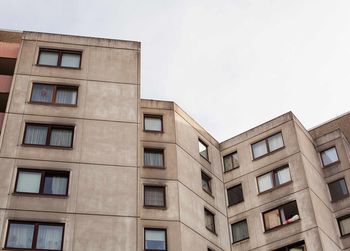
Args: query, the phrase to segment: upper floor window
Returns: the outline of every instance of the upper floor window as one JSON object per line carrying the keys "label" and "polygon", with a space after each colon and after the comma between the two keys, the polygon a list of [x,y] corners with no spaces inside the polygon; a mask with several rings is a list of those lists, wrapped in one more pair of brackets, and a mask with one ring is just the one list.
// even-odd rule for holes
{"label": "upper floor window", "polygon": [[208,145],[202,141],[203,140],[198,139],[199,148],[199,152],[200,156],[201,156],[207,160],[209,160],[208,149]]}
{"label": "upper floor window", "polygon": [[228,202],[228,206],[231,206],[239,203],[243,201],[244,201],[242,186],[240,183],[239,185],[237,185],[228,189],[227,190]]}
{"label": "upper floor window", "polygon": [[208,230],[214,233],[215,233],[215,215],[207,209],[205,208],[204,207],[205,221],[205,225]]}
{"label": "upper floor window", "polygon": [[212,193],[211,182],[211,177],[210,177],[205,173],[203,171],[201,172],[202,186],[203,190],[210,194]]}
{"label": "upper floor window", "polygon": [[50,146],[66,148],[71,148],[73,144],[73,140],[74,128],[73,126],[53,125],[40,124],[32,123],[26,123],[23,144],[27,145]]}
{"label": "upper floor window", "polygon": [[144,166],[147,167],[151,167],[164,168],[164,151],[163,149],[145,148],[144,151]]}
{"label": "upper floor window", "polygon": [[340,200],[349,196],[349,194],[346,182],[344,178],[337,180],[330,183],[328,185],[332,201],[333,202]]}
{"label": "upper floor window", "polygon": [[144,249],[147,251],[158,251],[158,250],[162,251],[166,251],[167,249],[167,234],[166,229],[144,228]]}
{"label": "upper floor window", "polygon": [[249,234],[248,230],[247,221],[245,220],[244,220],[231,224],[232,234],[233,239],[233,243],[239,242],[240,241],[245,240],[249,238]]}
{"label": "upper floor window", "polygon": [[263,213],[263,215],[265,230],[269,230],[277,227],[282,225],[286,225],[292,222],[299,220],[300,218],[298,210],[296,201],[294,201],[287,204],[282,205],[276,208]]}
{"label": "upper floor window", "polygon": [[302,242],[299,242],[283,247],[273,250],[274,251],[307,251],[306,246],[304,241],[300,241]]}
{"label": "upper floor window", "polygon": [[224,167],[224,171],[226,172],[239,167],[239,162],[238,155],[237,151],[223,157]]}
{"label": "upper floor window", "polygon": [[283,139],[282,137],[282,133],[280,132],[278,133],[273,135],[260,141],[253,144],[252,143],[253,158],[256,159],[263,156],[267,154],[275,151],[283,147],[284,147]]}
{"label": "upper floor window", "polygon": [[19,249],[23,250],[27,249],[32,250],[62,250],[63,242],[64,224],[56,223],[27,222],[25,221],[9,221],[6,240],[5,249]]}
{"label": "upper floor window", "polygon": [[65,196],[68,194],[68,190],[69,172],[65,171],[56,171],[42,170],[22,169],[18,169],[17,176],[15,191],[17,193],[41,194],[48,195],[58,195]]}
{"label": "upper floor window", "polygon": [[325,167],[334,163],[338,162],[339,160],[337,152],[336,147],[332,147],[330,148],[325,150],[320,153],[321,155],[322,162]]}
{"label": "upper floor window", "polygon": [[65,105],[75,105],[77,104],[77,100],[78,88],[74,86],[58,85],[45,84],[37,83],[33,83],[32,91],[31,96],[31,102],[40,103],[52,104]]}
{"label": "upper floor window", "polygon": [[289,170],[289,166],[284,166],[284,167],[274,170],[258,177],[257,178],[259,192],[261,193],[263,192],[279,186],[287,183],[291,181],[290,171]]}
{"label": "upper floor window", "polygon": [[160,115],[146,115],[145,113],[144,118],[144,131],[157,132],[162,132],[163,130],[163,123],[162,116]]}
{"label": "upper floor window", "polygon": [[346,215],[346,216],[341,217],[337,219],[341,235],[341,236],[345,236],[350,235],[350,215]]}
{"label": "upper floor window", "polygon": [[144,205],[150,207],[165,207],[166,205],[165,201],[166,201],[165,191],[165,187],[161,186],[144,186]]}
{"label": "upper floor window", "polygon": [[38,64],[37,62],[38,65],[51,66],[57,67],[76,68],[80,68],[81,66],[81,60],[82,52],[80,51],[59,50],[57,49],[47,49],[41,48],[39,51]]}
{"label": "upper floor window", "polygon": [[6,111],[7,104],[9,93],[1,93],[0,91],[0,113],[5,113]]}

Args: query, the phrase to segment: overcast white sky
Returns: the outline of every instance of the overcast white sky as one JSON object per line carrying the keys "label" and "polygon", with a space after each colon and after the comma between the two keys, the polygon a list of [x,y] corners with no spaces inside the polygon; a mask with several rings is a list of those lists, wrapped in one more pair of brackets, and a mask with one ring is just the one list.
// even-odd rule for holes
{"label": "overcast white sky", "polygon": [[142,65],[141,94],[142,98],[169,100],[176,102],[215,137],[221,141],[249,129],[286,112],[293,111],[307,129],[350,110],[350,0],[344,0],[157,0],[13,0],[9,1],[1,0],[0,28],[93,36],[142,41]]}

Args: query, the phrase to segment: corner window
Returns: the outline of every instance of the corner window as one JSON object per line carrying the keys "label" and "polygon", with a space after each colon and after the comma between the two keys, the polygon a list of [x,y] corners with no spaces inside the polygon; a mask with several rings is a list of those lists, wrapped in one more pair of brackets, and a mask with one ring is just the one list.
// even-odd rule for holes
{"label": "corner window", "polygon": [[284,167],[277,169],[265,174],[258,177],[257,178],[259,192],[261,193],[277,187],[281,185],[285,184],[291,181],[290,171],[289,170],[289,166],[284,166]]}
{"label": "corner window", "polygon": [[344,178],[337,180],[328,184],[329,189],[332,201],[333,202],[340,200],[349,196],[349,194],[346,182]]}
{"label": "corner window", "polygon": [[22,169],[18,169],[17,175],[17,179],[15,191],[17,193],[41,194],[46,195],[58,195],[65,196],[68,194],[68,190],[69,172],[65,171],[54,171],[42,170]]}
{"label": "corner window", "polygon": [[281,132],[276,134],[262,140],[251,145],[253,154],[253,159],[256,159],[263,156],[275,151],[283,147],[284,147],[283,138],[282,139],[282,134]]}
{"label": "corner window", "polygon": [[18,249],[25,250],[23,249],[38,250],[62,250],[63,242],[64,224],[54,223],[49,223],[17,221],[9,221],[7,233],[5,249]]}
{"label": "corner window", "polygon": [[304,241],[300,241],[302,242],[299,242],[283,247],[273,250],[274,251],[307,251],[306,246]]}
{"label": "corner window", "polygon": [[240,183],[239,185],[237,185],[228,189],[227,190],[228,202],[228,206],[236,205],[237,204],[243,201],[244,201],[242,186]]}
{"label": "corner window", "polygon": [[199,152],[200,156],[201,156],[207,160],[209,160],[208,149],[208,145],[203,142],[203,141],[199,139],[198,141],[199,147]]}
{"label": "corner window", "polygon": [[167,250],[167,240],[166,242],[167,236],[166,229],[159,229],[145,228],[144,231],[144,249],[147,251],[154,251],[158,250],[165,251]]}
{"label": "corner window", "polygon": [[294,201],[287,204],[280,206],[279,207],[264,213],[263,214],[263,215],[265,230],[269,230],[277,227],[280,226],[289,224],[300,219],[299,215],[296,201]]}
{"label": "corner window", "polygon": [[31,96],[31,102],[38,103],[52,104],[63,105],[75,105],[77,104],[77,100],[78,88],[73,86],[57,85],[42,84],[38,83],[33,83],[32,91]]}
{"label": "corner window", "polygon": [[233,239],[233,243],[235,243],[244,240],[248,239],[249,237],[247,222],[246,220],[242,220],[242,221],[235,223],[231,224],[232,233]]}
{"label": "corner window", "polygon": [[47,49],[41,48],[39,51],[39,55],[37,64],[39,65],[46,66],[61,67],[70,68],[80,68],[81,64],[81,60],[82,52],[78,51],[59,50],[55,49]]}
{"label": "corner window", "polygon": [[346,216],[341,217],[337,219],[341,235],[342,236],[346,236],[350,235],[350,215],[346,215]]}
{"label": "corner window", "polygon": [[144,131],[155,132],[162,132],[163,130],[163,125],[162,116],[158,115],[146,115],[145,113],[144,118]]}
{"label": "corner window", "polygon": [[205,225],[208,230],[214,233],[215,233],[215,215],[207,209],[205,207],[204,211],[205,217]]}
{"label": "corner window", "polygon": [[166,201],[165,191],[165,187],[159,186],[144,186],[144,206],[149,207],[159,207],[163,208],[166,206],[165,199]]}
{"label": "corner window", "polygon": [[147,167],[151,167],[164,168],[164,151],[163,149],[145,148],[144,151],[144,166]]}
{"label": "corner window", "polygon": [[322,163],[324,167],[328,166],[339,161],[338,155],[335,147],[332,147],[328,149],[323,151],[319,154],[321,154]]}
{"label": "corner window", "polygon": [[224,167],[224,172],[226,172],[234,169],[239,167],[239,163],[238,154],[237,152],[233,152],[233,153],[227,155],[223,157]]}
{"label": "corner window", "polygon": [[210,177],[205,173],[203,171],[201,172],[202,186],[203,190],[210,194],[212,193],[211,184],[211,177]]}
{"label": "corner window", "polygon": [[23,144],[27,145],[50,146],[66,148],[71,148],[73,143],[73,136],[74,128],[73,126],[53,125],[37,124],[31,123],[27,123],[25,127],[25,131],[24,135]]}

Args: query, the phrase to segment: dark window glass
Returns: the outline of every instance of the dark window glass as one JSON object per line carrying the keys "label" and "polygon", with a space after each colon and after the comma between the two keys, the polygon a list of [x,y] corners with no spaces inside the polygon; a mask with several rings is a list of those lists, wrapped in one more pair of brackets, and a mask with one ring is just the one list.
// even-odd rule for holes
{"label": "dark window glass", "polygon": [[263,156],[269,153],[277,150],[283,147],[284,145],[282,135],[282,133],[281,132],[276,134],[262,140],[253,144],[252,145],[253,158],[255,159]]}
{"label": "dark window glass", "polygon": [[203,141],[199,140],[198,142],[199,146],[199,152],[200,156],[201,156],[207,160],[209,160],[208,151],[208,147]]}
{"label": "dark window glass", "polygon": [[345,236],[350,234],[350,215],[345,215],[347,216],[344,216],[338,219],[338,221],[340,232],[342,236]]}
{"label": "dark window glass", "polygon": [[205,225],[208,230],[214,233],[215,233],[215,215],[213,213],[206,209],[204,209],[205,219]]}
{"label": "dark window glass", "polygon": [[224,171],[226,172],[239,167],[239,161],[238,154],[239,153],[236,152],[232,153],[223,157],[224,163]]}
{"label": "dark window glass", "polygon": [[233,243],[235,243],[249,238],[249,236],[247,222],[248,221],[245,220],[238,222],[231,225],[233,239]]}
{"label": "dark window glass", "polygon": [[162,149],[153,149],[145,148],[144,151],[144,166],[147,167],[158,167],[163,168],[164,166],[164,150]]}
{"label": "dark window glass", "polygon": [[156,115],[144,115],[144,129],[145,131],[162,132],[163,130],[162,116]]}
{"label": "dark window glass", "polygon": [[347,197],[349,196],[349,194],[346,182],[344,178],[335,181],[328,184],[332,200],[334,202]]}
{"label": "dark window glass", "polygon": [[264,213],[263,214],[265,229],[266,230],[272,229],[279,226],[289,224],[300,219],[299,215],[296,201],[294,201],[289,203]]}
{"label": "dark window glass", "polygon": [[327,166],[332,164],[338,162],[339,160],[336,149],[337,148],[333,147],[331,148],[330,148],[321,152],[321,155],[323,166]]}
{"label": "dark window glass", "polygon": [[166,230],[164,229],[155,229],[147,228],[149,229],[144,229],[144,239],[145,237],[144,244],[144,249],[147,250],[151,251],[158,250],[164,251],[167,249],[166,236]]}
{"label": "dark window glass", "polygon": [[232,187],[228,189],[227,188],[228,202],[229,206],[231,206],[239,203],[243,201],[244,200],[243,195],[242,186],[240,183],[239,185]]}
{"label": "dark window glass", "polygon": [[0,93],[0,113],[5,113],[6,111],[7,104],[9,93]]}
{"label": "dark window glass", "polygon": [[202,186],[203,190],[207,191],[206,192],[211,194],[212,193],[211,186],[211,178],[206,174],[202,171],[201,174],[202,182]]}
{"label": "dark window glass", "polygon": [[165,187],[153,186],[144,186],[144,204],[145,206],[158,207],[165,207]]}

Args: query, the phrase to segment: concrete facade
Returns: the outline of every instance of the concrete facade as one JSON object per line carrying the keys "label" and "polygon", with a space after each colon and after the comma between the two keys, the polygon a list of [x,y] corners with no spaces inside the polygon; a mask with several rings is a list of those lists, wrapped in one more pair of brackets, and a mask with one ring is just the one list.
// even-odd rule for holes
{"label": "concrete facade", "polygon": [[[0,31],[0,65],[4,70],[0,74],[0,95],[6,109],[0,113],[1,130],[0,139],[0,245],[7,250],[19,250],[8,246],[10,222],[51,223],[64,225],[62,248],[49,250],[102,250],[139,251],[143,250],[194,251],[296,250],[327,251],[350,250],[350,236],[340,232],[338,220],[350,214],[350,199],[348,191],[341,199],[335,200],[329,185],[341,179],[345,185],[350,184],[350,113],[346,114],[307,131],[291,112],[285,114],[225,141],[220,143],[173,102],[165,101],[145,100],[140,98],[140,43],[136,42],[31,32]],[[67,192],[64,196],[23,193],[17,191],[19,171],[28,169],[43,172],[65,172],[69,174]],[[73,127],[71,147],[53,147],[46,138],[46,145],[29,145],[25,143],[29,123],[34,123],[52,127]],[[61,105],[54,103],[39,103],[32,100],[35,84],[72,87],[78,91],[75,105]],[[50,49],[61,56],[79,51],[81,66],[74,68],[63,67],[44,66],[39,63],[40,52]],[[146,248],[146,230],[165,231],[166,248]],[[245,237],[236,242],[232,229],[233,225],[246,220],[247,232]],[[320,153],[335,147],[338,159],[329,165],[325,166]],[[225,169],[224,158],[233,152],[237,153],[239,166],[230,170]],[[260,192],[261,177],[271,173],[275,179],[273,187]],[[259,157],[254,157],[253,145],[260,142],[266,142],[269,152]],[[281,221],[278,226],[269,229],[267,221],[271,212],[278,212]],[[269,141],[273,135],[280,135],[282,144],[273,151]],[[276,172],[287,166],[290,173],[286,182],[282,182]],[[229,198],[228,189],[240,185],[242,193]],[[161,191],[164,197],[153,201],[147,191],[152,195]],[[296,218],[283,220],[281,215],[287,214],[289,209]],[[154,130],[148,130],[146,123],[162,127]],[[297,211],[283,207],[290,204],[296,205]],[[205,153],[199,151],[199,143],[206,147]],[[239,202],[231,204],[231,199],[240,198]],[[42,250],[34,245],[28,250]]]}

